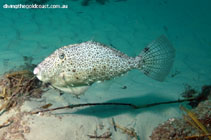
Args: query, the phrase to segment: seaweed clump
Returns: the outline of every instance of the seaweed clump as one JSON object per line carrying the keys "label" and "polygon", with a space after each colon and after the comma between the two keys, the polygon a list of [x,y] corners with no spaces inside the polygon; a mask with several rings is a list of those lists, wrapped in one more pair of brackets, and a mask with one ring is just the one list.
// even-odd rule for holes
{"label": "seaweed clump", "polygon": [[[196,121],[201,123],[199,124],[205,128],[207,132],[211,132],[211,111],[210,113],[211,107],[211,103],[209,100],[199,104],[199,106],[195,109],[191,110],[191,113],[186,113],[188,114],[183,116],[185,117],[181,119],[176,119],[174,118],[170,119],[157,127],[157,128],[154,129],[151,136],[150,136],[152,140],[164,140],[175,139],[182,140],[186,139],[197,140],[209,140],[208,135],[209,137],[210,133],[207,134],[203,132],[198,124],[194,121],[193,120],[193,116],[189,115],[194,113],[194,117]],[[190,110],[187,111],[190,112]]]}
{"label": "seaweed clump", "polygon": [[182,94],[181,94],[183,98],[188,99],[192,98],[195,99],[191,101],[187,104],[189,105],[193,108],[197,107],[200,102],[207,100],[211,93],[211,85],[204,85],[201,90],[201,93],[198,92],[193,88],[189,85],[186,85],[185,90]]}
{"label": "seaweed clump", "polygon": [[[42,95],[45,89],[45,85],[40,81],[36,78],[32,72],[35,66],[36,65],[32,64],[33,58],[31,57],[23,56],[24,64],[20,66],[12,68],[12,70],[11,70],[0,77],[0,117],[4,112],[9,111],[14,108],[16,113],[11,116],[4,122],[0,124],[0,129],[5,129],[0,132],[0,139],[2,140],[11,139],[18,140],[22,139],[24,140],[26,139],[24,135],[24,134],[29,133],[30,133],[30,128],[28,122],[28,120],[24,117],[29,113],[25,112],[21,112],[20,108],[23,103],[27,100],[29,100],[32,98],[41,98]],[[51,105],[47,105],[43,107],[47,107]]]}
{"label": "seaweed clump", "polygon": [[195,96],[197,92],[195,89],[190,86],[191,85],[186,84],[185,86],[185,90],[182,94],[181,93],[182,97],[186,98],[190,98]]}
{"label": "seaweed clump", "polygon": [[195,102],[197,102],[197,107],[191,110],[189,110],[185,107],[181,107],[181,110],[185,112],[183,118],[174,118],[170,119],[162,124],[161,124],[153,130],[152,135],[150,136],[152,140],[164,140],[175,139],[182,140],[186,139],[191,140],[211,140],[211,110],[211,86],[203,86],[202,89],[202,93],[200,94]]}
{"label": "seaweed clump", "polygon": [[0,107],[0,111],[8,111],[9,109],[18,105],[22,105],[23,102],[28,99],[32,97],[36,98],[40,98],[43,92],[43,87],[41,82],[35,77],[31,71],[27,70],[19,70],[21,71],[16,71],[4,74],[0,79],[0,102],[1,106]]}

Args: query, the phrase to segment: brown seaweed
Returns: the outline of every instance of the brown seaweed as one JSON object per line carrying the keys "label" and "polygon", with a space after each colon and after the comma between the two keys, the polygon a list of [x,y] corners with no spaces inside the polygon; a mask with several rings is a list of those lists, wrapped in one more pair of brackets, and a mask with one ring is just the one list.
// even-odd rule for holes
{"label": "brown seaweed", "polygon": [[199,130],[203,130],[201,131],[204,132],[205,135],[208,135],[209,140],[211,140],[211,136],[209,136],[210,134],[204,125],[199,121],[194,113],[186,108],[182,106],[181,107],[180,106],[181,110],[185,111],[186,113],[189,117],[190,118],[191,118],[193,122],[191,122],[191,126],[192,124],[195,128],[196,126],[201,129]]}
{"label": "brown seaweed", "polygon": [[20,71],[16,71],[4,74],[0,79],[0,96],[3,101],[1,107],[0,106],[0,111],[6,111],[13,107],[17,105],[21,105],[24,101],[25,100],[30,97],[41,97],[42,89],[42,85],[40,81],[35,77],[31,71],[26,70],[22,70]]}
{"label": "brown seaweed", "polygon": [[168,139],[182,140],[186,139],[193,140],[207,140],[209,139],[208,136],[210,137],[211,127],[211,111],[210,113],[211,105],[211,100],[205,100],[207,101],[200,102],[198,106],[190,111],[191,110],[186,109],[185,110],[183,106],[181,109],[188,113],[185,113],[184,118],[172,118],[161,124],[156,127],[153,131],[151,136],[150,136],[152,140],[170,140]]}

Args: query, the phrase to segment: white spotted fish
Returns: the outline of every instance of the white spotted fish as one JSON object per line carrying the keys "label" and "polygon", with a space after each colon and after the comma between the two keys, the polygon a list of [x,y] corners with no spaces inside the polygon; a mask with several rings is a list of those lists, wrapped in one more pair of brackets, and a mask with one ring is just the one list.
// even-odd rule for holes
{"label": "white spotted fish", "polygon": [[161,36],[146,47],[143,50],[138,56],[134,57],[130,57],[115,49],[96,42],[91,41],[65,46],[56,50],[55,52],[48,57],[42,62],[34,69],[34,73],[37,77],[37,78],[45,83],[50,83],[54,87],[62,91],[66,92],[71,93],[77,96],[83,93],[87,90],[89,86],[98,81],[108,80],[117,76],[119,76],[133,69],[138,69],[148,76],[154,79],[159,81],[163,81],[168,74],[172,66],[174,59],[175,55],[175,51],[171,44],[165,36]]}

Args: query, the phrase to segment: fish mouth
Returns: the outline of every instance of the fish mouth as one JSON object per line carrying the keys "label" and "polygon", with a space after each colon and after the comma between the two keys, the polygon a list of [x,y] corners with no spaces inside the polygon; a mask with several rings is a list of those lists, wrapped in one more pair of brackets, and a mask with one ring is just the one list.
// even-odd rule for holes
{"label": "fish mouth", "polygon": [[36,75],[37,79],[38,78],[41,82],[42,80],[40,75]]}

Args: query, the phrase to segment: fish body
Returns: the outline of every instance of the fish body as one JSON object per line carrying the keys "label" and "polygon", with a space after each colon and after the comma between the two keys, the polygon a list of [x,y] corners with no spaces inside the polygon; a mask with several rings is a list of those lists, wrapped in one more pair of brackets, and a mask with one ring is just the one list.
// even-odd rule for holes
{"label": "fish body", "polygon": [[50,83],[54,87],[66,92],[73,93],[71,94],[78,95],[84,93],[89,86],[98,81],[108,80],[121,75],[133,69],[139,69],[147,75],[152,78],[160,81],[164,80],[164,79],[169,72],[172,65],[175,52],[169,41],[163,36],[161,36],[150,44],[141,52],[139,56],[135,57],[130,57],[123,53],[113,48],[109,47],[97,42],[91,41],[85,42],[78,44],[69,45],[58,49],[37,66],[34,70],[34,74],[36,75],[38,79],[46,83]]}

